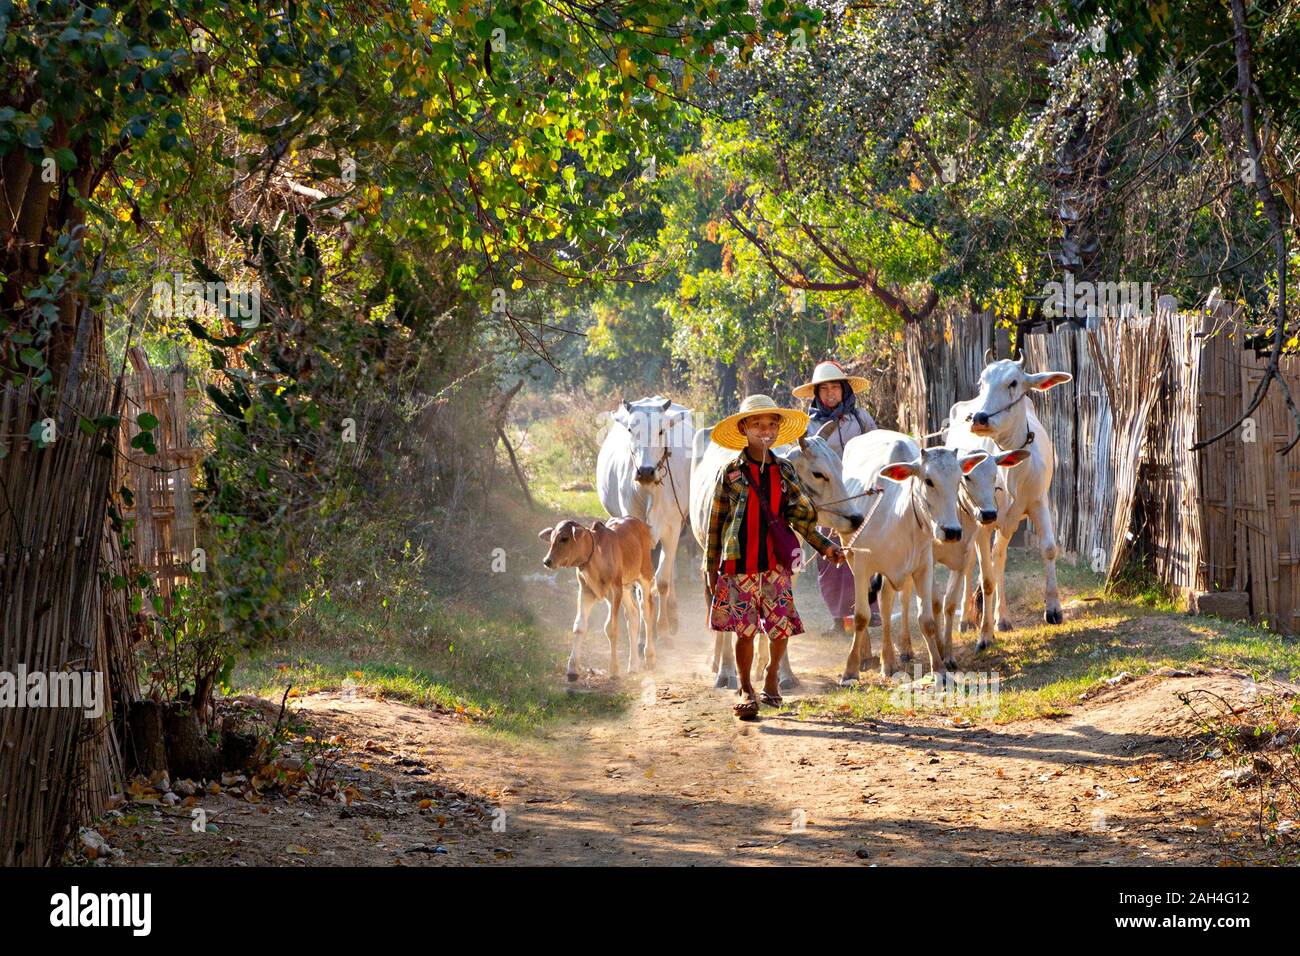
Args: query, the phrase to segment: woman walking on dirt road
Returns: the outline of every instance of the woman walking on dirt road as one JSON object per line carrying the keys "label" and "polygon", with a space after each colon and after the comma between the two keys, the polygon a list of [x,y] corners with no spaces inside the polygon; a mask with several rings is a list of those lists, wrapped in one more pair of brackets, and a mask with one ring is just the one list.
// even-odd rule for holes
{"label": "woman walking on dirt road", "polygon": [[[795,398],[810,399],[808,436],[821,434],[842,458],[847,441],[877,427],[871,415],[857,404],[857,395],[865,391],[868,383],[864,377],[848,375],[837,362],[827,360],[816,365],[811,381],[792,389]],[[831,615],[833,623],[826,635],[852,633],[851,621],[854,613],[854,578],[848,564],[837,565],[819,557],[817,562],[819,588],[825,604]],[[870,594],[871,626],[879,626],[880,619],[877,601],[879,582],[873,580]],[[832,529],[818,528],[823,533],[829,535]],[[822,432],[832,421],[835,427]]]}

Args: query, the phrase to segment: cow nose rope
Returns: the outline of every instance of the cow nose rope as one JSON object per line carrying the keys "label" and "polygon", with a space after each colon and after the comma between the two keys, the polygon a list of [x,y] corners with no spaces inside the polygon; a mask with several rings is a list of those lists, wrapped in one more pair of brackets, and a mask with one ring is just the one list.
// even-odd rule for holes
{"label": "cow nose rope", "polygon": [[[1006,411],[1028,397],[1029,393],[1025,391],[1019,397],[996,411],[986,415],[986,421]],[[1035,433],[1027,425],[1027,433],[1024,441],[1010,450],[1016,450],[1026,448],[1035,441]],[[972,423],[975,413],[973,412],[965,417],[965,421]],[[947,424],[945,421],[945,428]]]}
{"label": "cow nose rope", "polygon": [[855,500],[862,497],[871,496],[878,494],[884,490],[881,486],[876,488],[870,489],[858,494],[828,501],[817,506],[823,510],[827,510],[825,506],[841,503],[846,501]]}
{"label": "cow nose rope", "polygon": [[947,432],[950,424],[950,419],[945,419],[938,430],[934,432],[919,436],[920,441],[923,443],[929,439],[943,435]]}
{"label": "cow nose rope", "polygon": [[[869,523],[876,509],[884,498],[879,496],[869,510],[862,523],[842,546],[841,550],[845,552],[858,552],[865,553],[870,549],[853,547],[855,540]],[[865,495],[880,495],[884,491],[884,487],[877,487],[852,497],[861,497]]]}
{"label": "cow nose rope", "polygon": [[916,490],[918,480],[916,476],[913,476],[909,495],[912,513],[918,524],[918,529],[924,531],[924,523],[917,512],[916,501]]}
{"label": "cow nose rope", "polygon": [[675,487],[675,482],[669,462],[671,455],[671,447],[665,444],[663,453],[653,469],[654,479],[653,484],[663,486],[663,474],[667,475],[675,506],[684,524],[688,523],[687,517],[681,506],[678,494]]}
{"label": "cow nose rope", "polygon": [[[996,411],[986,414],[986,419],[990,419],[1008,410],[1029,396],[1027,390],[1015,399],[1006,405]],[[972,422],[976,413],[972,412],[966,416],[965,421]]]}
{"label": "cow nose rope", "polygon": [[574,565],[575,568],[580,571],[584,570],[591,561],[594,556],[595,533],[594,529],[588,529],[590,542],[589,552],[586,558],[580,563]]}
{"label": "cow nose rope", "polygon": [[959,486],[959,498],[967,511],[976,521],[980,521],[980,514],[984,510],[977,505],[968,489],[964,479]]}
{"label": "cow nose rope", "polygon": [[[681,506],[675,486],[675,480],[672,473],[671,468],[666,466],[665,471],[667,474],[675,505],[684,524],[689,523],[686,515]],[[671,453],[669,450],[665,450],[664,461],[666,462]]]}

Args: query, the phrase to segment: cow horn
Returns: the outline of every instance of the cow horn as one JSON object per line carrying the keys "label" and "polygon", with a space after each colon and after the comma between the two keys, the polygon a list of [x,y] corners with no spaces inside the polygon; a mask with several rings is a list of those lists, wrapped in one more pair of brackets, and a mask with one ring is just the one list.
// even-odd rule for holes
{"label": "cow horn", "polygon": [[826,439],[837,428],[837,422],[833,419],[829,420],[818,429],[817,436]]}
{"label": "cow horn", "polygon": [[667,399],[662,406],[661,411],[665,411],[669,410],[672,404],[672,399]]}
{"label": "cow horn", "polygon": [[626,411],[631,412],[632,410],[631,404],[625,399],[622,404]]}
{"label": "cow horn", "polygon": [[798,443],[800,447],[803,451],[807,452],[807,444],[805,436],[799,436]]}
{"label": "cow horn", "polygon": [[984,353],[984,357],[986,364],[992,363],[997,359],[993,348],[989,347]]}
{"label": "cow horn", "polygon": [[1023,351],[1015,361],[1017,365],[1023,369],[1025,358]]}

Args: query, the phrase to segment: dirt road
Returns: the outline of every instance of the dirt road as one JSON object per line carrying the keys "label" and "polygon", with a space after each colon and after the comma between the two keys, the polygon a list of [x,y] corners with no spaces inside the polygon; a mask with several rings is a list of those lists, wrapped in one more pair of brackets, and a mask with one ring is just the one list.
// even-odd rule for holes
{"label": "dirt road", "polygon": [[[299,700],[297,711],[318,736],[342,734],[350,749],[337,770],[359,796],[347,808],[307,793],[254,806],[235,789],[205,798],[220,836],[190,833],[185,815],[165,808],[112,835],[115,845],[131,848],[122,862],[428,865],[479,863],[538,865],[577,864],[1136,864],[1245,862],[1263,855],[1240,798],[1224,786],[1177,693],[1195,687],[1239,697],[1244,681],[1230,672],[1144,677],[1103,690],[1060,717],[999,724],[924,711],[853,723],[830,713],[765,710],[757,723],[738,722],[731,714],[732,693],[712,689],[703,632],[681,635],[661,653],[657,671],[625,678],[616,686],[593,670],[571,693],[628,693],[628,709],[618,718],[557,728],[546,740],[515,740],[483,733],[459,717],[360,696],[318,693]],[[807,637],[799,638],[791,657],[804,684],[788,701],[833,690],[844,658],[844,638],[818,636],[815,609]],[[587,665],[607,663],[604,641],[597,636],[583,654]],[[1067,615],[1087,615],[1087,607],[1071,603]],[[683,621],[703,608],[686,604]]]}

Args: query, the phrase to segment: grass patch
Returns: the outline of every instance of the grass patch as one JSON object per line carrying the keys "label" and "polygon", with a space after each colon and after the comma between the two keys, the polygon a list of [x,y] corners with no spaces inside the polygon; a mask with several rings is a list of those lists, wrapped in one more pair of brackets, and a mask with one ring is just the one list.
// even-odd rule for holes
{"label": "grass patch", "polygon": [[[530,491],[541,506],[566,516],[579,517],[606,517],[605,512],[594,489],[596,461],[606,422],[589,402],[569,397],[560,402],[560,410],[554,414],[530,422],[519,444],[519,451],[529,481]],[[566,490],[565,485],[586,484],[591,490]]]}
{"label": "grass patch", "polygon": [[425,706],[435,705],[463,712],[491,730],[511,734],[538,734],[557,722],[611,715],[626,709],[626,695],[570,693],[560,685],[557,661],[563,660],[527,614],[502,612],[498,617],[439,608],[431,598],[425,604],[397,614],[347,601],[318,600],[290,638],[276,647],[254,651],[236,665],[231,681],[236,691],[278,698],[290,684],[301,694],[354,687],[358,693]]}
{"label": "grass patch", "polygon": [[[1103,593],[1101,576],[1061,563],[1057,576],[1066,593],[1078,600],[1061,625],[1036,624],[1005,633],[995,632],[993,648],[976,656],[971,645],[973,631],[962,634],[958,661],[961,671],[991,673],[1000,677],[997,723],[1059,715],[1078,703],[1079,695],[1103,679],[1127,672],[1136,677],[1168,667],[1223,666],[1265,677],[1291,681],[1300,675],[1300,639],[1285,637],[1259,627],[1180,613],[1161,591],[1145,587],[1132,590],[1125,596]],[[905,696],[894,694],[894,687],[875,671],[858,689],[846,689],[800,702],[801,713],[850,720],[913,711]],[[1036,554],[1012,551],[1007,568],[1009,597],[1017,620],[1023,621],[1040,611],[1042,599],[1041,563]],[[936,712],[980,718],[972,709],[940,708]],[[926,656],[918,626],[913,626],[913,646]],[[879,630],[873,631],[873,647],[879,651]]]}
{"label": "grass patch", "polygon": [[530,480],[530,490],[538,504],[542,507],[566,517],[582,518],[586,517],[603,518],[607,516],[596,491],[566,490],[563,486],[578,480],[588,480],[543,473]]}

